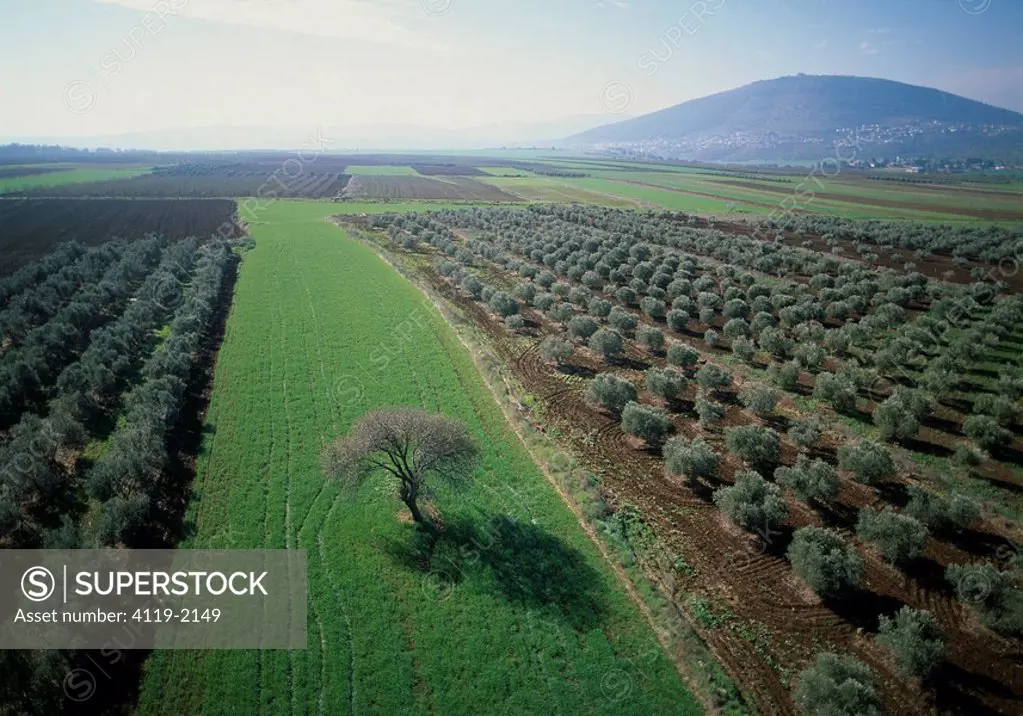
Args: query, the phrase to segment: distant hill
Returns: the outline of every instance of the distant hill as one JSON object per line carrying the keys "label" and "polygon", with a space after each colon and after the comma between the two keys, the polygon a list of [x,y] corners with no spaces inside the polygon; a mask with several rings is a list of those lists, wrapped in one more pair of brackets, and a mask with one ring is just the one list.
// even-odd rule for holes
{"label": "distant hill", "polygon": [[570,146],[584,146],[615,150],[621,153],[647,153],[669,158],[715,161],[763,160],[768,161],[820,159],[831,155],[836,139],[859,136],[863,148],[860,156],[974,157],[1004,161],[1023,159],[1023,114],[937,90],[882,79],[847,76],[797,75],[762,81],[687,102],[635,118],[587,130],[566,140]]}

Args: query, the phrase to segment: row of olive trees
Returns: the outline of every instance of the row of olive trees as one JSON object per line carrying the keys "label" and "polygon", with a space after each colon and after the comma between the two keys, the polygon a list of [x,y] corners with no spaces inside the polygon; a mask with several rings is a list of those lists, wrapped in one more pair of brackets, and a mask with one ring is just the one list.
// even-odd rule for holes
{"label": "row of olive trees", "polygon": [[165,324],[173,307],[163,290],[170,285],[186,281],[196,253],[196,240],[185,240],[166,249],[159,267],[151,273],[135,293],[125,311],[112,323],[93,332],[88,347],[79,358],[62,372],[56,381],[57,395],[46,405],[46,418],[27,412],[9,432],[8,439],[0,448],[0,537],[5,545],[23,548],[44,546],[78,547],[76,528],[70,514],[55,514],[54,504],[75,505],[81,500],[67,474],[66,456],[76,454],[88,441],[102,438],[120,408],[122,393],[157,341],[156,329]]}
{"label": "row of olive trees", "polygon": [[168,336],[142,367],[140,384],[125,396],[122,417],[104,452],[84,477],[87,494],[99,504],[89,540],[101,546],[134,546],[140,538],[140,530],[151,521],[161,496],[168,498],[169,480],[165,473],[168,464],[167,439],[179,422],[190,375],[202,340],[214,317],[231,252],[226,242],[217,240],[205,244],[198,253],[194,273],[170,324]]}
{"label": "row of olive trees", "polygon": [[[921,299],[931,287],[921,275],[899,277],[887,273],[878,278],[867,269],[842,266],[844,273],[836,278],[826,274],[815,274],[808,284],[817,292],[815,297],[807,293],[805,284],[761,285],[751,273],[740,274],[738,285],[727,285],[729,273],[736,275],[733,266],[714,266],[721,285],[715,288],[709,267],[696,265],[691,257],[668,254],[660,254],[663,264],[651,263],[650,248],[634,244],[626,254],[625,246],[619,246],[610,253],[585,253],[608,242],[571,239],[561,249],[555,240],[525,253],[553,264],[567,278],[600,288],[601,276],[628,273],[633,287],[625,286],[613,291],[612,297],[627,303],[639,302],[644,312],[655,320],[665,320],[673,330],[685,330],[690,320],[702,316],[709,321],[718,310],[725,320],[724,333],[739,356],[752,361],[757,346],[779,361],[793,357],[801,367],[814,373],[828,354],[847,355],[850,348],[858,345],[866,349],[872,334],[907,320],[900,304]],[[871,308],[870,314],[844,328],[825,330],[819,319],[824,315],[842,319]],[[555,279],[551,272],[536,274],[536,268],[515,261],[503,263],[547,287]],[[508,242],[499,238],[487,246],[488,252]],[[835,300],[849,303],[844,309],[831,310]],[[826,298],[824,314],[813,301]],[[716,344],[717,330],[705,337]],[[599,275],[588,283],[585,277],[595,272]],[[610,268],[613,261],[625,261],[616,268]],[[601,256],[612,256],[608,261],[600,261]],[[665,301],[672,300],[670,311]],[[534,245],[543,239],[533,239]],[[483,245],[477,241],[470,246]]]}
{"label": "row of olive trees", "polygon": [[0,307],[5,309],[13,297],[42,283],[51,275],[73,264],[86,252],[86,248],[77,242],[72,241],[60,244],[44,256],[22,267],[13,273],[0,279]]}
{"label": "row of olive trees", "polygon": [[[108,418],[121,411],[118,392],[152,349],[155,329],[164,325],[177,306],[176,327],[191,330],[206,314],[206,309],[194,301],[200,294],[192,288],[217,282],[213,266],[223,266],[229,256],[224,246],[205,248],[197,254],[195,240],[186,240],[164,250],[160,264],[135,292],[128,307],[113,323],[92,333],[88,348],[78,361],[64,370],[57,382],[61,393],[49,403],[47,418],[26,413],[0,448],[0,546],[11,548],[73,548],[114,543],[119,523],[118,506],[106,503],[99,505],[95,530],[83,535],[80,519],[88,511],[81,477],[68,463],[68,456],[77,455],[86,441],[106,437],[100,431],[102,421],[78,422],[103,411]],[[66,698],[59,685],[76,664],[81,654],[71,650],[0,651],[0,667],[9,678],[0,679],[0,714],[59,713],[66,705]],[[159,366],[150,360],[145,369],[150,373],[173,369],[194,359],[194,350],[175,342],[173,326],[158,354],[174,365]],[[125,413],[132,419],[161,420],[163,407],[156,402]],[[118,451],[143,453],[160,448],[147,442],[144,431],[137,442],[115,446]]]}
{"label": "row of olive trees", "polygon": [[[862,510],[856,532],[863,541],[873,543],[884,557],[896,564],[912,560],[921,553],[930,533],[963,528],[977,518],[977,505],[956,495],[948,499],[911,487],[911,500],[903,512]],[[822,593],[840,594],[857,583],[862,572],[862,561],[835,531],[801,533],[789,555],[798,571]],[[788,512],[776,489],[754,472],[738,475],[735,486],[715,497],[737,521],[760,527],[774,519],[783,522]],[[636,434],[650,433],[656,443],[666,434],[650,416],[658,411],[635,404],[635,386],[612,376],[600,376],[591,385],[591,400],[622,414],[624,429],[627,410]],[[790,488],[808,502],[832,500],[837,494],[837,475],[830,464],[801,455],[793,468],[779,467],[775,476],[779,485]],[[878,443],[864,441],[842,448],[839,465],[861,481],[871,483],[888,478],[895,470],[888,452]],[[677,439],[665,445],[665,457],[678,473],[713,475],[718,457],[706,442]],[[929,651],[913,636],[922,630],[916,613],[891,619],[882,618],[882,635],[896,652],[901,647],[906,653],[896,657],[905,663],[928,662],[913,650]],[[856,394],[872,386],[850,366],[844,366],[836,379],[825,375],[821,395],[854,410]],[[730,449],[752,463],[769,458],[778,442],[756,428],[731,434]],[[762,386],[750,387],[740,396],[747,408],[762,416],[770,414],[778,397]],[[899,404],[916,420],[922,420],[929,402],[926,393],[903,390],[893,396],[892,405]],[[612,307],[608,302],[571,288],[563,295],[595,317],[607,317]],[[571,311],[562,320],[573,338],[586,340],[596,333],[596,323]],[[568,361],[573,350],[572,342],[551,336],[540,346],[545,358],[559,362]],[[899,430],[908,435],[908,428],[899,424],[894,409],[887,408],[875,417],[884,439],[900,439]],[[790,435],[800,446],[812,446],[821,435],[813,420],[794,425]],[[647,390],[666,399],[679,388],[671,375],[648,375]],[[991,623],[1012,622],[1012,611],[1005,608],[1015,597],[993,599]],[[530,275],[546,288],[555,285],[556,277],[535,274]],[[1010,370],[1001,379],[1009,386],[1015,382]],[[563,294],[553,294],[554,301],[540,308],[551,308]],[[904,314],[898,314],[894,325],[906,320]],[[796,371],[807,366],[796,359]],[[921,667],[907,667],[908,672],[916,673]],[[890,321],[871,329],[890,327]],[[538,294],[541,302],[549,300],[544,294]],[[536,295],[519,297],[531,301]],[[1009,588],[1005,594],[1018,594]]]}
{"label": "row of olive trees", "polygon": [[862,221],[821,214],[791,214],[783,220],[765,220],[760,224],[767,232],[783,228],[794,232],[828,237],[832,236],[855,242],[864,242],[872,245],[908,249],[920,252],[921,257],[933,254],[947,254],[992,262],[1011,257],[1015,248],[1023,238],[1019,229],[980,224],[954,226],[877,220]]}
{"label": "row of olive trees", "polygon": [[[818,321],[798,312],[791,295],[775,291],[768,306],[784,319],[780,325],[773,314],[761,310],[750,323],[745,318],[752,309],[741,296],[765,303],[771,289],[758,285],[748,273],[742,279],[751,284],[745,295],[737,285],[723,291],[724,299],[699,289],[715,287],[706,273],[695,280],[674,277],[674,273],[692,266],[690,256],[660,255],[664,264],[649,261],[660,247],[635,244],[626,252],[622,243],[613,249],[613,260],[626,262],[615,269],[598,259],[606,254],[585,252],[606,245],[610,240],[560,238],[532,250],[534,259],[548,258],[564,273],[563,258],[579,257],[580,263],[568,267],[569,278],[582,279],[584,269],[593,267],[599,275],[589,285],[600,286],[601,275],[628,270],[652,281],[642,291],[655,292],[639,301],[645,313],[655,320],[662,317],[673,330],[684,331],[690,315],[679,307],[667,310],[657,294],[675,296],[672,306],[693,305],[693,294],[708,306],[724,301],[725,335],[731,339],[733,352],[751,364],[760,349],[778,360],[792,361],[771,366],[771,376],[781,388],[796,390],[801,371],[817,372],[829,353],[856,358],[840,364],[837,374],[822,373],[815,382],[815,396],[842,412],[856,413],[858,396],[878,399],[883,376],[907,376],[907,370],[925,369],[911,405],[894,394],[874,414],[883,439],[906,440],[914,436],[939,399],[955,388],[957,377],[965,371],[962,354],[979,361],[977,346],[989,345],[993,336],[1004,335],[1023,313],[1018,302],[1001,300],[982,325],[945,344],[935,333],[936,318],[926,314],[912,324],[906,323],[906,312],[897,303],[882,303],[856,323],[826,331]],[[574,337],[588,338],[597,328],[592,317],[575,315],[578,306],[597,318],[606,318],[613,328],[627,333],[636,327],[636,318],[586,289],[558,283],[554,274],[518,260],[504,260],[493,251],[516,243],[511,239],[499,239],[487,244],[473,240],[471,247],[485,247],[487,256],[531,279],[520,287],[519,296],[545,310],[552,319],[564,323]],[[1009,443],[1013,437],[1007,428],[1019,418],[1015,402],[1004,397],[986,394],[973,406],[976,413],[963,424],[964,434],[985,449]],[[919,300],[927,282],[918,274],[887,290],[903,292],[898,301]],[[650,351],[664,346],[664,332],[642,325],[635,336]],[[838,293],[836,278],[821,273],[809,280],[819,296]],[[479,223],[492,231],[509,212],[491,209]],[[882,348],[876,349],[870,337],[895,325],[896,335]],[[936,303],[936,316],[964,312],[949,298]],[[634,302],[638,292],[625,286],[611,298]],[[879,288],[892,276],[886,275],[879,281],[863,281],[864,286]],[[718,342],[717,332],[709,329],[704,337],[712,346]],[[965,445],[958,449],[964,460],[976,459]],[[509,317],[509,326],[520,327],[522,318]],[[730,267],[717,266],[715,272],[727,274]],[[534,284],[553,292],[536,292]],[[966,295],[967,305],[980,306]],[[843,283],[843,290],[855,287],[853,283]],[[798,347],[788,331],[801,340]],[[532,238],[534,247],[545,239]],[[866,355],[868,367],[860,367]],[[699,313],[714,310],[704,306]],[[613,348],[613,343],[598,341]]]}
{"label": "row of olive trees", "polygon": [[158,263],[164,242],[161,238],[151,237],[133,243],[123,250],[120,260],[107,268],[100,279],[74,294],[74,300],[64,305],[49,321],[29,332],[21,344],[4,355],[0,367],[0,429],[6,428],[17,421],[23,409],[47,397],[46,392],[59,372],[74,359],[87,343],[90,333],[118,315],[133,292]]}
{"label": "row of olive trees", "polygon": [[85,288],[101,280],[109,267],[119,259],[127,244],[123,241],[112,241],[98,247],[93,248],[79,256],[77,260],[44,277],[40,282],[30,285],[9,300],[0,315],[0,337],[4,342],[3,352],[18,345],[29,331],[43,324],[48,320]]}

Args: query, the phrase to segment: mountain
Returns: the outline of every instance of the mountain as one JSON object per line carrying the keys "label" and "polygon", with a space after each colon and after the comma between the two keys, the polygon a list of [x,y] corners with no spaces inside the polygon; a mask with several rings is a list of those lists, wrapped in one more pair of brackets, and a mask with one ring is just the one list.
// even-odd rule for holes
{"label": "mountain", "polygon": [[833,155],[836,140],[857,137],[860,157],[975,157],[1000,161],[1023,159],[1023,115],[938,90],[875,78],[802,74],[761,81],[577,134],[564,141],[568,146],[594,148],[622,154],[648,154],[666,158],[712,161],[752,161],[819,160]]}

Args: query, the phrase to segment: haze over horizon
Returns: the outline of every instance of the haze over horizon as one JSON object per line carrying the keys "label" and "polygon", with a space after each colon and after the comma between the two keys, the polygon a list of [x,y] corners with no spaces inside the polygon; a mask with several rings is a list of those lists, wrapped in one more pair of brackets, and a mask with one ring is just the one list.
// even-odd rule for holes
{"label": "haze over horizon", "polygon": [[3,0],[5,21],[0,28],[0,60],[10,69],[2,84],[4,112],[0,112],[0,138],[76,138],[217,127],[288,128],[381,126],[382,137],[396,125],[448,131],[500,125],[510,136],[527,123],[538,133],[522,139],[547,139],[546,128],[566,127],[566,134],[768,78],[801,73],[879,77],[940,89],[1016,111],[1023,111],[1023,51],[1013,34],[1023,25],[1023,4],[992,0],[908,0],[898,3],[870,0],[854,5],[823,0],[714,0],[674,3],[638,0],[575,0],[554,5],[536,0],[501,2],[457,0],[263,0],[82,0],[71,5],[53,0]]}

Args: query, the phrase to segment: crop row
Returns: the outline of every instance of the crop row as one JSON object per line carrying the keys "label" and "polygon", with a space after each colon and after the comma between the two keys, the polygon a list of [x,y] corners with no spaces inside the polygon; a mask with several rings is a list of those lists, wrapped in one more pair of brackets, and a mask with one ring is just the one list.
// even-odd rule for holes
{"label": "crop row", "polygon": [[169,461],[167,438],[179,424],[189,376],[202,339],[214,315],[231,252],[224,242],[216,241],[203,246],[196,261],[196,270],[170,325],[167,337],[141,370],[141,383],[125,397],[122,418],[106,449],[85,477],[87,494],[99,504],[90,537],[100,546],[144,546],[138,540],[152,541],[151,526],[159,510],[161,497],[169,500],[177,486],[165,475]]}
{"label": "crop row", "polygon": [[339,171],[324,171],[314,165],[304,166],[297,160],[291,159],[296,166],[280,164],[263,168],[253,165],[244,171],[218,167],[191,173],[176,168],[158,169],[151,173],[126,179],[117,179],[30,189],[11,194],[18,196],[41,197],[197,198],[212,197],[261,196],[327,198],[337,195],[347,184],[350,176]]}
{"label": "crop row", "polygon": [[132,293],[157,264],[164,241],[156,237],[150,237],[130,244],[121,251],[121,258],[104,272],[98,281],[88,284],[44,324],[30,331],[18,345],[4,355],[0,368],[0,429],[6,429],[18,418],[22,410],[44,398],[46,390],[60,371],[86,347],[91,332],[118,316]]}
{"label": "crop row", "polygon": [[[913,401],[919,406],[932,406],[916,417],[922,421],[941,401],[961,408],[957,392],[970,368],[1011,333],[1014,318],[1019,312],[1019,299],[996,297],[997,285],[982,283],[961,287],[929,281],[920,274],[901,275],[801,249],[777,247],[753,261],[762,270],[764,257],[793,266],[795,281],[737,269],[731,264],[750,259],[745,236],[712,243],[697,230],[683,228],[659,237],[670,249],[623,237],[616,240],[540,212],[467,211],[433,213],[421,227],[414,217],[394,218],[394,226],[414,243],[421,236],[464,264],[476,258],[490,259],[532,281],[540,288],[539,305],[548,310],[557,290],[572,303],[585,308],[593,301],[601,307],[602,294],[628,308],[638,306],[647,318],[680,333],[701,337],[708,346],[726,347],[748,363],[766,355],[779,364],[773,370],[780,384],[794,389],[802,370],[816,375],[829,366],[835,374],[824,373],[820,397],[847,412],[855,410],[855,393],[880,400],[898,386],[923,390],[932,398]],[[449,228],[439,234],[426,224],[450,222],[466,240],[458,243]],[[1013,385],[1018,368],[1002,366],[1002,385]],[[529,228],[538,233],[526,234],[520,227],[533,214],[542,214]],[[712,255],[707,260],[673,248],[678,246]],[[1002,403],[996,409],[1003,419],[1013,412]],[[977,412],[991,412],[987,398],[977,406]],[[559,277],[584,286],[556,283]],[[573,310],[570,306],[554,309],[562,314]],[[473,238],[474,232],[486,235],[485,241]],[[647,237],[651,231],[631,231]]]}
{"label": "crop row", "polygon": [[120,412],[122,394],[158,341],[157,329],[164,325],[176,304],[167,287],[188,281],[198,244],[195,240],[185,240],[166,249],[160,264],[136,290],[127,308],[116,320],[92,333],[89,346],[76,361],[63,370],[56,380],[52,398],[38,414],[27,412],[9,432],[7,441],[0,449],[0,513],[0,534],[6,546],[30,547],[54,542],[64,524],[63,515],[53,506],[79,504],[75,479],[68,479],[68,473],[75,474],[80,466],[75,458],[91,441],[103,439],[114,424]]}
{"label": "crop row", "polygon": [[[807,257],[797,265],[804,271],[813,261],[828,260],[827,268],[801,282],[799,273],[764,278],[754,267],[744,281],[735,268],[709,258],[672,254],[672,236],[648,234],[647,241],[588,229],[576,234],[557,222],[529,221],[528,212],[470,210],[374,220],[407,250],[441,251],[450,258],[435,261],[438,272],[519,335],[549,335],[540,345],[540,354],[561,372],[577,374],[602,363],[609,367],[584,384],[587,401],[607,412],[636,443],[662,455],[666,473],[683,478],[696,494],[713,485],[710,497],[732,523],[767,540],[784,528],[791,512],[810,510],[826,522],[849,507],[832,502],[847,491],[841,474],[886,496],[902,475],[890,449],[872,439],[847,439],[829,459],[820,442],[830,427],[812,415],[784,421],[777,411],[782,395],[777,388],[750,378],[763,354],[775,359],[768,377],[798,395],[809,377],[814,395],[840,412],[856,413],[858,394],[879,402],[872,416],[881,438],[908,445],[940,401],[954,402],[953,389],[1000,344],[1013,345],[1023,309],[1019,298],[999,296],[991,284],[958,288],[858,267],[855,262]],[[838,528],[811,526],[797,528],[786,553],[796,574],[827,601],[863,590],[865,560],[880,559],[917,574],[924,549],[933,541],[960,543],[981,516],[976,502],[911,484],[898,508],[863,506]],[[1023,632],[1023,594],[1014,575],[986,563],[966,563],[945,562],[946,585],[992,629],[1009,636]],[[927,675],[941,660],[943,641],[961,642],[960,625],[928,611],[933,597],[926,597],[922,608],[881,615],[877,642],[891,651],[898,669],[909,676]],[[962,428],[976,445],[991,449],[1011,441],[1023,385],[1019,368],[1002,364],[998,385],[974,400],[978,414],[966,419]],[[740,318],[752,331],[726,330],[744,378],[737,386],[733,374],[686,343],[670,341],[671,333],[702,337],[703,353],[728,358],[716,329]],[[812,683],[826,669],[845,671],[864,684],[875,684],[871,669],[850,656],[821,657],[799,682]],[[862,288],[842,298],[859,303],[842,319],[812,306],[827,291],[850,285]],[[636,361],[645,355],[667,367],[652,366],[635,381]],[[750,417],[737,418],[727,405],[740,402]],[[696,438],[672,434],[693,431],[687,416],[698,417]],[[964,447],[963,461],[978,461],[980,455]],[[786,495],[791,494],[805,506],[792,509]],[[710,254],[735,247],[702,246]],[[787,440],[775,427],[788,423]],[[835,695],[817,693],[822,704]],[[865,546],[861,556],[851,535]],[[722,436],[727,452],[715,448]],[[801,320],[790,307],[809,314]]]}
{"label": "crop row", "polygon": [[73,241],[60,245],[44,257],[24,266],[11,275],[0,279],[0,306],[6,308],[13,297],[45,280],[54,273],[59,271],[75,262],[83,255],[86,249]]}
{"label": "crop row", "polygon": [[[130,304],[117,320],[93,333],[87,351],[56,380],[60,393],[48,403],[45,417],[26,413],[0,446],[0,543],[7,548],[79,548],[130,543],[137,535],[128,529],[147,519],[146,545],[162,546],[175,511],[155,495],[171,491],[177,499],[182,486],[168,484],[168,477],[159,471],[167,461],[167,437],[176,425],[183,395],[198,356],[198,346],[212,319],[231,252],[221,239],[199,245],[198,239],[185,239],[165,249],[160,263],[135,293]],[[0,668],[19,674],[17,690],[0,690],[3,705],[13,713],[56,713],[65,699],[58,683],[83,658],[79,651],[53,650],[44,652],[17,651],[0,653]],[[108,679],[134,678],[129,665],[110,665]],[[135,470],[146,464],[156,471],[144,474]],[[137,488],[128,492],[127,480],[139,480]],[[128,384],[137,380],[140,386],[126,392]],[[146,502],[146,495],[154,495],[153,505]]]}
{"label": "crop row", "polygon": [[17,347],[29,331],[41,325],[54,316],[66,304],[75,300],[79,293],[102,278],[111,265],[119,259],[127,241],[109,243],[89,250],[76,261],[47,276],[39,282],[26,287],[20,293],[13,297],[0,314],[0,339],[3,343],[2,354]]}

